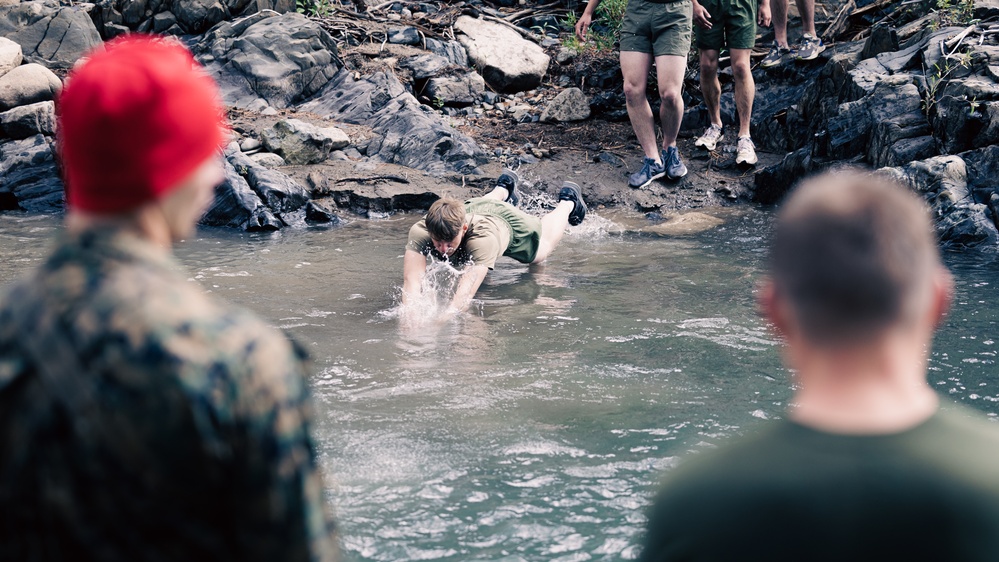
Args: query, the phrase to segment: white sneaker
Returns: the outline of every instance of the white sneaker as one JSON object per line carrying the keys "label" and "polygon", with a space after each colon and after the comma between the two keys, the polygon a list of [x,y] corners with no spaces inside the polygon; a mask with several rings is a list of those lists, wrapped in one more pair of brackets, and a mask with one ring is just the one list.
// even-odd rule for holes
{"label": "white sneaker", "polygon": [[735,162],[737,165],[739,164],[752,166],[759,162],[755,152],[755,146],[752,140],[749,136],[744,136],[738,138],[737,151]]}
{"label": "white sneaker", "polygon": [[722,139],[723,135],[722,127],[718,125],[712,124],[705,132],[702,136],[695,141],[695,146],[702,147],[709,151],[715,150],[717,143]]}

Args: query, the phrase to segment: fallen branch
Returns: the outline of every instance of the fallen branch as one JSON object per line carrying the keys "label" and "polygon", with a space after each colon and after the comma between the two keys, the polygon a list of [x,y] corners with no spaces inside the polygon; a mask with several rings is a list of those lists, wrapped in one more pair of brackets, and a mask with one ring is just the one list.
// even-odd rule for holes
{"label": "fallen branch", "polygon": [[341,178],[334,181],[333,183],[339,183],[350,182],[361,183],[384,180],[388,180],[398,182],[398,183],[409,184],[411,181],[400,176],[390,175],[379,175],[381,176],[361,177],[357,177]]}

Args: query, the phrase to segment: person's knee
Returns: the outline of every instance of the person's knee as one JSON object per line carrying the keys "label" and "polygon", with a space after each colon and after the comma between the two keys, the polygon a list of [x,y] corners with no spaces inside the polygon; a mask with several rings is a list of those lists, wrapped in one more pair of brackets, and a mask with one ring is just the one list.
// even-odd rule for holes
{"label": "person's knee", "polygon": [[752,78],[752,74],[750,62],[749,60],[740,60],[736,61],[733,61],[732,68],[735,80],[744,81]]}
{"label": "person's knee", "polygon": [[677,106],[683,103],[682,102],[681,87],[675,87],[671,85],[659,88],[659,92],[661,103],[665,106]]}
{"label": "person's knee", "polygon": [[646,96],[646,86],[645,82],[631,81],[626,80],[623,85],[624,95],[629,102],[645,98]]}
{"label": "person's knee", "polygon": [[717,56],[709,53],[701,52],[699,63],[699,68],[702,78],[707,77],[713,77],[717,74],[718,61]]}

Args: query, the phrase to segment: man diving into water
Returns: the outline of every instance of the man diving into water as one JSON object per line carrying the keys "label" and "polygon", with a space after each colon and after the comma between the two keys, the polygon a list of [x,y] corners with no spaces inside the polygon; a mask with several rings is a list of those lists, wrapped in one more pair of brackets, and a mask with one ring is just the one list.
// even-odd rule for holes
{"label": "man diving into water", "polygon": [[525,213],[516,208],[519,201],[518,175],[505,169],[490,194],[463,202],[446,198],[435,201],[424,218],[411,227],[404,259],[403,305],[421,294],[428,256],[451,261],[464,269],[448,310],[451,314],[466,310],[489,270],[493,269],[497,259],[504,255],[526,264],[542,263],[560,242],[567,225],[579,225],[583,220],[587,211],[578,184],[566,181],[560,191],[558,205],[553,211],[540,218]]}

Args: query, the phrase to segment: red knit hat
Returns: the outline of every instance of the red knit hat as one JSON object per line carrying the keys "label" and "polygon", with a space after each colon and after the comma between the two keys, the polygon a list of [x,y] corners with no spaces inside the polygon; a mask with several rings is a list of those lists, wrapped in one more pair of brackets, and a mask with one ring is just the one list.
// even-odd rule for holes
{"label": "red knit hat", "polygon": [[73,209],[110,214],[128,211],[165,195],[219,149],[225,137],[224,111],[217,86],[181,44],[175,40],[141,35],[127,35],[97,48],[84,63],[72,71],[57,103],[59,148],[64,171],[68,204]]}

